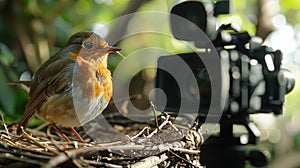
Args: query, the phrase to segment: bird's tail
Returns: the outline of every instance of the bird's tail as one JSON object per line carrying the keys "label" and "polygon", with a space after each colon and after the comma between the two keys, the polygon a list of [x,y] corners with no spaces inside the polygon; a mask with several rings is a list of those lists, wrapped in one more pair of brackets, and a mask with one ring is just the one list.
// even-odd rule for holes
{"label": "bird's tail", "polygon": [[[18,122],[17,133],[18,135],[22,134],[23,130],[24,131],[32,117],[33,117],[34,113],[27,115],[23,115],[19,123]],[[23,114],[27,114],[29,113],[25,113]]]}

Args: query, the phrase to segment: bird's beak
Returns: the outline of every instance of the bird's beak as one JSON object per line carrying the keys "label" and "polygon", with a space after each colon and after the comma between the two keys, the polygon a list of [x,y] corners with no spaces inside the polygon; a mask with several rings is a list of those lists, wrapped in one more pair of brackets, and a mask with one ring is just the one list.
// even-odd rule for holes
{"label": "bird's beak", "polygon": [[114,52],[119,51],[122,49],[117,47],[112,46],[108,46],[107,48],[106,46],[107,52],[108,53],[116,53]]}

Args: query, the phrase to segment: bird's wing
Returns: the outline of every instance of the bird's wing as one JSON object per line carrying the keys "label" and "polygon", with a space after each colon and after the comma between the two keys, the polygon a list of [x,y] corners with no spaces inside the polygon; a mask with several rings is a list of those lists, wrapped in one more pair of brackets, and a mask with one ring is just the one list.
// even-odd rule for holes
{"label": "bird's wing", "polygon": [[21,129],[21,125],[24,129],[35,113],[52,95],[59,94],[69,91],[71,88],[72,79],[73,71],[75,60],[67,57],[60,58],[53,56],[55,57],[51,58],[45,63],[42,66],[37,72],[34,77],[30,90],[29,97],[27,104],[25,108],[25,111],[19,123],[17,133],[20,134],[22,130]]}

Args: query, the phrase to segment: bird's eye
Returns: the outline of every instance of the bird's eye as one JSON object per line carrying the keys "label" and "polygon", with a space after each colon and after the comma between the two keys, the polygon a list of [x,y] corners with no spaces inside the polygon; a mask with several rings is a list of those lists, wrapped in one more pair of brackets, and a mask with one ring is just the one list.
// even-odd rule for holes
{"label": "bird's eye", "polygon": [[83,45],[84,48],[87,49],[92,49],[93,47],[93,43],[91,42],[84,42]]}

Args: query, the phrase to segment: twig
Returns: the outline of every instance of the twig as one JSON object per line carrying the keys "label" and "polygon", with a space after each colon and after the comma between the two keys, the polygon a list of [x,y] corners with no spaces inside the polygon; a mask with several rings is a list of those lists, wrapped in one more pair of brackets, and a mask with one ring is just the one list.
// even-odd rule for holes
{"label": "twig", "polygon": [[[156,110],[154,105],[152,101],[150,101],[150,105],[152,109],[155,119],[155,125],[157,129],[159,128],[157,115],[156,114]],[[159,130],[158,129],[158,131],[159,131]]]}
{"label": "twig", "polygon": [[61,137],[56,135],[51,134],[51,132],[50,131],[52,126],[50,125],[49,124],[46,131],[46,135],[48,139],[53,140],[54,137],[59,138]]}
{"label": "twig", "polygon": [[[54,146],[61,152],[65,152],[66,151],[62,149],[57,143],[50,135],[53,135],[50,133],[51,125],[49,125],[47,129],[46,134]],[[66,152],[65,154],[67,154]]]}
{"label": "twig", "polygon": [[93,147],[81,148],[75,150],[65,151],[65,153],[61,153],[59,154],[55,157],[49,160],[50,161],[46,164],[45,168],[51,168],[56,167],[61,164],[67,161],[71,158],[77,157],[83,154],[90,152],[96,152],[105,150],[105,148],[97,146],[91,146]]}
{"label": "twig", "polygon": [[121,145],[108,147],[107,150],[110,151],[129,151],[133,150],[140,151],[156,151],[163,152],[169,150],[169,146],[167,145],[162,144],[157,146],[151,145],[152,146],[142,145],[135,145],[137,144],[131,145],[127,144],[125,145]]}
{"label": "twig", "polygon": [[123,166],[110,163],[101,162],[99,161],[95,161],[89,160],[82,158],[83,161],[90,165],[101,166],[103,166],[113,168],[123,168]]}
{"label": "twig", "polygon": [[0,149],[0,153],[3,153],[12,155],[16,155],[18,156],[34,158],[40,160],[47,160],[51,158],[53,156],[47,155],[44,154],[46,153],[33,153],[33,151],[20,150],[19,148],[15,149],[10,149],[8,150]]}
{"label": "twig", "polygon": [[87,167],[91,168],[95,167],[90,165],[89,165],[85,162],[79,158],[74,158],[76,159],[72,159],[72,162],[79,168]]}
{"label": "twig", "polygon": [[26,131],[31,133],[33,135],[37,137],[46,138],[46,137],[45,134],[46,136],[45,132],[39,131],[35,129],[27,128],[26,127]]}
{"label": "twig", "polygon": [[200,130],[203,123],[201,123],[200,119],[206,117],[201,115],[203,114],[198,114],[195,120],[191,126],[190,128],[192,129],[193,128],[197,129],[196,130],[196,131]]}
{"label": "twig", "polygon": [[170,121],[167,123],[172,126],[171,127],[177,132],[175,133],[179,133],[177,134],[182,135],[181,131],[179,131],[177,127]]}
{"label": "twig", "polygon": [[131,168],[149,167],[153,167],[159,164],[168,159],[168,157],[166,153],[164,153],[158,156],[151,156],[141,160],[141,161],[138,162],[131,165]]}
{"label": "twig", "polygon": [[63,153],[58,154],[57,156],[49,160],[49,161],[45,167],[45,168],[49,168],[56,167],[61,164],[67,161],[71,158],[77,158],[82,155],[89,153],[104,151],[106,150],[111,152],[112,151],[133,151],[131,150],[140,151],[155,151],[164,152],[170,149],[168,145],[151,146],[139,145],[131,145],[125,144],[127,145],[108,146],[106,147],[94,146],[72,150],[66,151]]}
{"label": "twig", "polygon": [[5,123],[4,116],[5,115],[1,114],[1,118],[2,118],[3,125],[7,134],[9,135],[9,132],[6,124]]}
{"label": "twig", "polygon": [[178,158],[184,161],[192,166],[196,168],[198,166],[195,165],[190,161],[180,156],[174,152],[170,150],[169,152],[171,153]]}
{"label": "twig", "polygon": [[132,137],[128,137],[131,139],[129,140],[133,140],[140,136],[145,130],[149,130],[149,127],[144,127],[139,133]]}
{"label": "twig", "polygon": [[191,154],[196,155],[196,154],[200,154],[200,150],[194,150],[182,148],[172,147],[170,147],[170,151],[171,150],[175,152],[178,152]]}
{"label": "twig", "polygon": [[53,148],[42,144],[35,139],[26,132],[24,131],[23,127],[21,127],[22,131],[22,134],[26,136],[25,137],[33,142],[38,146],[46,149],[53,153],[56,153],[57,155],[58,151]]}
{"label": "twig", "polygon": [[119,144],[123,142],[124,141],[117,141],[113,142],[107,143],[102,143],[96,144],[96,146],[103,147],[111,146]]}
{"label": "twig", "polygon": [[40,166],[44,164],[44,163],[39,162],[39,161],[26,158],[18,157],[17,157],[13,155],[8,155],[4,153],[5,154],[0,154],[0,158],[8,159],[17,161],[21,161],[27,163],[33,164],[36,165],[40,165]]}
{"label": "twig", "polygon": [[149,138],[153,136],[155,134],[165,126],[168,124],[169,124],[169,120],[170,116],[168,115],[167,114],[165,121],[160,125],[159,126],[158,128],[157,128],[148,135],[147,138]]}
{"label": "twig", "polygon": [[[2,134],[1,139],[9,145],[13,146],[17,146],[16,145],[12,140],[11,142],[11,138],[3,135]],[[2,137],[3,137],[3,138],[2,139]]]}

